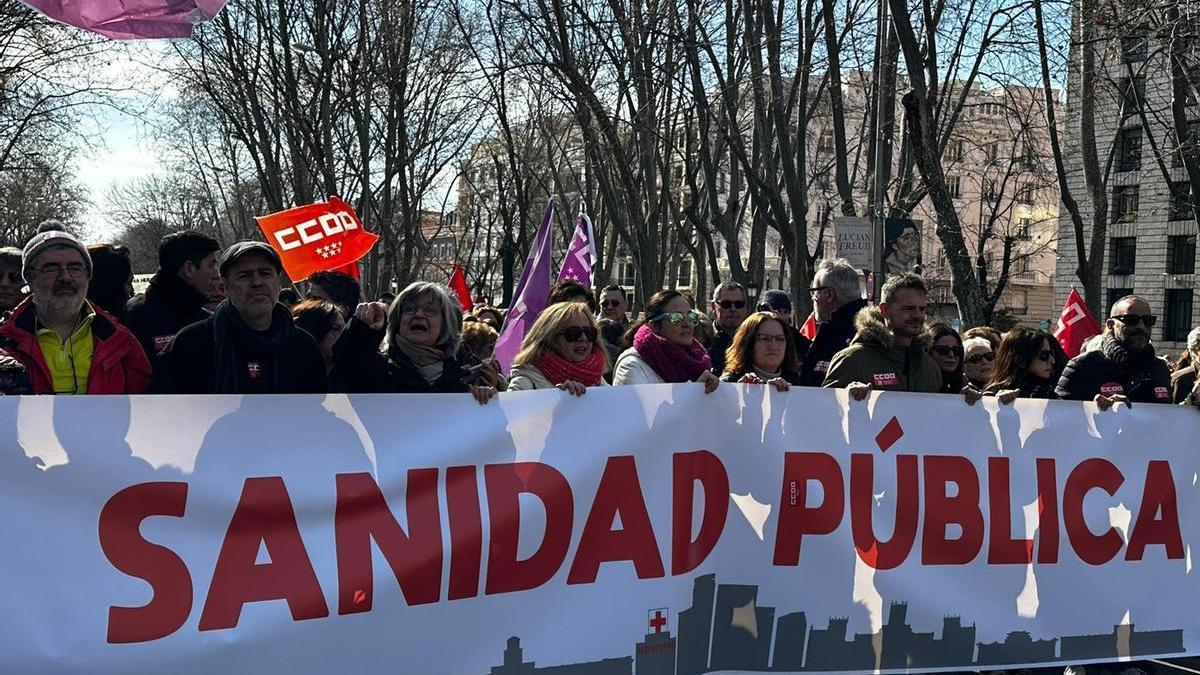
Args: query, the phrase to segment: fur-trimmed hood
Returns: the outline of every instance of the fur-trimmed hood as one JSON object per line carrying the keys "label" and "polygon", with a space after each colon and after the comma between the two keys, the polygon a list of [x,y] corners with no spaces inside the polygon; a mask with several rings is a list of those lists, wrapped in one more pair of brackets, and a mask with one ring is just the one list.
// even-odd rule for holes
{"label": "fur-trimmed hood", "polygon": [[[876,306],[869,305],[859,311],[855,318],[855,326],[858,332],[852,342],[884,349],[896,349],[892,332],[885,325],[884,319]],[[933,341],[928,329],[924,331],[914,339],[911,347],[926,351]]]}

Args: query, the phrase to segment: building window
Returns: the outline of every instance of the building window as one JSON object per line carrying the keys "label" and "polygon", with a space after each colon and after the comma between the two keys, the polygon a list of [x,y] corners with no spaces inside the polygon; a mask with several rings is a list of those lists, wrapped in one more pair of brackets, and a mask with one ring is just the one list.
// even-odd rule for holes
{"label": "building window", "polygon": [[1139,126],[1126,129],[1122,129],[1119,133],[1117,139],[1116,171],[1132,171],[1140,169],[1142,132]]}
{"label": "building window", "polygon": [[1122,79],[1121,84],[1121,89],[1123,100],[1123,110],[1124,114],[1129,115],[1141,112],[1144,99],[1145,99],[1145,79],[1141,77],[1127,77]]}
{"label": "building window", "polygon": [[1176,150],[1173,154],[1173,167],[1182,167],[1184,152],[1195,151],[1196,144],[1200,142],[1200,120],[1188,121],[1186,134],[1182,140],[1176,144]]}
{"label": "building window", "polygon": [[624,287],[630,287],[634,286],[636,282],[635,277],[635,269],[634,264],[630,261],[625,261],[618,264],[618,284]]}
{"label": "building window", "polygon": [[1168,289],[1166,293],[1165,310],[1165,324],[1163,328],[1163,337],[1164,341],[1180,342],[1185,341],[1192,326],[1193,291],[1189,289]]}
{"label": "building window", "polygon": [[1193,274],[1195,270],[1196,246],[1196,235],[1180,235],[1178,236],[1168,236],[1167,257],[1167,274]]}
{"label": "building window", "polygon": [[1016,195],[1016,201],[1023,204],[1033,204],[1036,192],[1033,183],[1024,183],[1019,186]]}
{"label": "building window", "polygon": [[953,162],[962,160],[965,153],[965,145],[962,139],[952,141],[946,151],[947,160]]}
{"label": "building window", "polygon": [[1143,36],[1127,36],[1121,38],[1122,63],[1135,63],[1147,60],[1148,48],[1147,38]]}
{"label": "building window", "polygon": [[991,202],[992,201],[996,201],[999,197],[995,181],[988,179],[984,179],[982,182],[981,192],[984,200]]}
{"label": "building window", "polygon": [[1139,190],[1137,185],[1115,186],[1113,192],[1113,223],[1133,222],[1137,219]]}
{"label": "building window", "polygon": [[961,179],[957,176],[950,176],[952,177],[947,177],[945,181],[947,190],[950,197],[956,199],[961,197]]}
{"label": "building window", "polygon": [[1017,238],[1024,241],[1028,241],[1032,239],[1032,219],[1027,217],[1018,219]]}
{"label": "building window", "polygon": [[1121,287],[1119,288],[1110,288],[1108,291],[1108,302],[1105,310],[1112,307],[1120,299],[1134,294],[1134,288]]}
{"label": "building window", "polygon": [[1191,197],[1190,183],[1186,181],[1171,183],[1171,190],[1169,216],[1169,220],[1194,220],[1194,203]]}
{"label": "building window", "polygon": [[680,260],[677,269],[676,280],[675,287],[691,287],[692,283],[692,263],[691,259],[685,258]]}
{"label": "building window", "polygon": [[999,156],[999,143],[993,142],[986,145],[986,157],[988,161],[995,161]]}
{"label": "building window", "polygon": [[1133,274],[1135,270],[1136,252],[1136,237],[1115,237],[1110,240],[1110,264],[1109,273],[1115,275],[1126,275]]}

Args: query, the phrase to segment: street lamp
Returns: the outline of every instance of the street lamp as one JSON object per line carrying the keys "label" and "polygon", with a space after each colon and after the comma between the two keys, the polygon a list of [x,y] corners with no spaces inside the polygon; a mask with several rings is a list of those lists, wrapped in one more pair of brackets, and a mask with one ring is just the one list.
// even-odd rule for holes
{"label": "street lamp", "polygon": [[748,299],[752,305],[757,301],[759,295],[760,287],[756,281],[752,280],[746,285],[748,297]]}

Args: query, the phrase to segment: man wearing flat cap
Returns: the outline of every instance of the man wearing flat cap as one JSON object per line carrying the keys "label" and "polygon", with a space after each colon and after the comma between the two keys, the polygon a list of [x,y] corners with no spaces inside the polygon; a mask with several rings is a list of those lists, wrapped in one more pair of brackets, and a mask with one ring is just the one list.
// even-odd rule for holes
{"label": "man wearing flat cap", "polygon": [[295,326],[289,312],[278,300],[282,284],[282,266],[278,254],[267,244],[255,241],[243,241],[231,245],[220,257],[219,270],[229,297],[219,305],[211,317],[188,326],[179,332],[170,346],[160,353],[155,364],[154,391],[158,393],[201,394],[301,393],[325,393],[327,389],[325,363],[314,338]]}
{"label": "man wearing flat cap", "polygon": [[15,307],[0,331],[0,339],[4,352],[22,364],[27,371],[31,392],[37,394],[100,394],[113,395],[146,393],[150,383],[150,365],[146,355],[131,332],[113,317],[86,299],[93,268],[90,256],[82,242],[68,232],[44,227],[23,247],[20,272],[32,291],[30,296]]}

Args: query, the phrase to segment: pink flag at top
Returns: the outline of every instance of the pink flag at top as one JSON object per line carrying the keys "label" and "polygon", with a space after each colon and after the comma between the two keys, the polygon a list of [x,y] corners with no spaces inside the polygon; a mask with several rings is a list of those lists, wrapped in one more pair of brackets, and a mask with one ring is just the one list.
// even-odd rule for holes
{"label": "pink flag at top", "polygon": [[190,38],[194,25],[213,19],[229,0],[21,0],[26,4],[52,19],[116,40],[178,38]]}
{"label": "pink flag at top", "polygon": [[1085,341],[1101,332],[1100,325],[1088,309],[1084,300],[1077,290],[1072,288],[1065,301],[1054,335],[1056,339],[1062,347],[1068,358],[1073,358],[1079,354]]}
{"label": "pink flag at top", "polygon": [[591,288],[592,268],[597,258],[590,218],[585,213],[581,213],[558,277],[558,281],[573,280],[588,288]]}
{"label": "pink flag at top", "polygon": [[519,351],[526,333],[546,306],[551,286],[551,265],[552,223],[554,211],[554,202],[552,198],[548,204],[532,248],[526,260],[511,306],[508,311],[506,321],[492,353],[506,375],[514,358]]}

